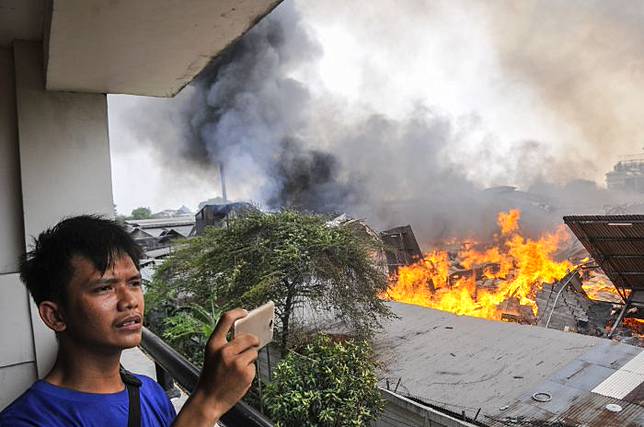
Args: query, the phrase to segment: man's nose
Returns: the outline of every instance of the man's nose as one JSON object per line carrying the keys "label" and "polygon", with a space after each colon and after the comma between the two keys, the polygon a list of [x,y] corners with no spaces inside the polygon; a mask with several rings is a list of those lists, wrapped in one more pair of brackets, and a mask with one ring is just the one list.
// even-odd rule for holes
{"label": "man's nose", "polygon": [[123,311],[131,310],[138,307],[138,293],[137,289],[133,289],[127,285],[120,286],[118,304],[118,310]]}

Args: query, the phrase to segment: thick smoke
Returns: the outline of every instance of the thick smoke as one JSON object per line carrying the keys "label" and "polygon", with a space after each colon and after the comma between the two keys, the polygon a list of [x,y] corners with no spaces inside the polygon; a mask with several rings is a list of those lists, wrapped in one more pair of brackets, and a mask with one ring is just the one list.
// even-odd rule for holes
{"label": "thick smoke", "polygon": [[345,205],[344,198],[350,196],[353,191],[350,184],[339,180],[338,162],[332,153],[319,150],[316,142],[301,133],[311,119],[312,98],[307,87],[288,75],[293,69],[319,54],[319,48],[299,23],[292,6],[285,6],[252,30],[235,46],[202,72],[195,85],[198,89],[190,102],[201,107],[191,120],[195,136],[190,142],[191,146],[205,147],[214,163],[222,162],[231,178],[233,191],[238,182],[243,185],[248,175],[262,178],[250,195],[269,208],[287,207],[316,211],[331,211],[340,209]]}
{"label": "thick smoke", "polygon": [[640,153],[643,145],[644,121],[641,117],[644,106],[644,9],[641,3],[624,0],[608,2],[596,0],[572,0],[568,1],[490,2],[478,5],[478,10],[485,21],[501,66],[510,79],[517,79],[535,91],[546,108],[577,133],[578,137],[564,142],[557,151],[558,156],[571,157],[585,161],[585,168],[576,172],[583,172],[586,177],[599,180],[620,154]]}
{"label": "thick smoke", "polygon": [[[141,141],[151,141],[168,168],[178,174],[202,176],[214,182],[217,164],[224,163],[230,198],[254,200],[267,208],[291,207],[318,212],[343,212],[364,218],[379,229],[410,223],[423,243],[454,236],[485,237],[494,231],[497,211],[519,206],[530,226],[528,231],[536,233],[561,221],[561,214],[591,212],[628,200],[577,178],[597,178],[607,171],[606,156],[599,158],[606,137],[626,139],[643,125],[625,125],[631,115],[617,119],[616,103],[601,99],[587,100],[600,92],[585,93],[586,82],[599,91],[600,83],[591,78],[591,59],[579,61],[580,49],[595,48],[580,36],[569,41],[570,49],[555,58],[548,54],[558,35],[547,37],[545,44],[529,39],[534,32],[541,33],[523,7],[494,7],[482,2],[463,15],[452,3],[410,3],[403,7],[397,2],[366,6],[350,17],[360,46],[375,56],[381,49],[398,49],[392,58],[403,58],[397,42],[413,43],[423,25],[435,25],[447,32],[455,30],[451,20],[468,29],[467,21],[484,20],[492,28],[506,28],[498,22],[513,22],[504,35],[490,31],[491,43],[499,49],[499,65],[537,89],[548,107],[581,132],[577,140],[575,132],[561,131],[568,139],[562,147],[546,143],[547,132],[532,136],[528,127],[521,138],[500,138],[475,111],[457,117],[425,99],[409,97],[403,114],[389,114],[378,109],[378,91],[391,83],[373,58],[366,62],[359,90],[365,90],[364,102],[351,102],[327,89],[313,66],[325,53],[298,9],[305,4],[286,1],[209,67],[173,101],[150,100],[138,102],[135,115],[123,116]],[[307,11],[329,17],[345,3],[329,2]],[[569,37],[565,18],[552,18],[547,31],[557,30],[560,37]],[[483,190],[490,185],[518,185],[531,191],[525,193],[506,188]],[[641,95],[642,62],[639,58],[635,87]],[[629,108],[644,99],[628,95]],[[490,95],[484,91],[464,95],[485,98]],[[557,130],[562,130],[560,122],[542,124]],[[456,49],[449,38],[441,48]],[[385,26],[374,17],[389,16]],[[604,76],[609,72],[607,64],[599,64]],[[564,17],[573,10],[560,6]],[[606,8],[597,3],[590,10]],[[557,66],[563,67],[563,75],[556,72]],[[392,60],[390,70],[400,66]],[[586,116],[594,123],[583,123]]]}

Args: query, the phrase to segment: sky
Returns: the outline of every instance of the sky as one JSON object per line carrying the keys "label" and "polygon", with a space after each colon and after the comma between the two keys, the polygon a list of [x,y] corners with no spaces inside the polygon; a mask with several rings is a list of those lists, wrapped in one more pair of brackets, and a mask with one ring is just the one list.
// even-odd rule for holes
{"label": "sky", "polygon": [[[154,211],[186,205],[195,211],[198,202],[221,195],[217,163],[225,163],[230,199],[251,200],[270,207],[292,203],[307,207],[330,206],[377,218],[384,226],[402,219],[388,211],[386,202],[402,204],[423,199],[426,204],[445,203],[444,212],[468,209],[457,200],[476,197],[475,192],[490,186],[511,185],[527,190],[542,182],[563,185],[575,179],[591,180],[603,187],[605,174],[621,156],[641,153],[644,146],[644,9],[639,2],[579,0],[561,1],[391,1],[349,2],[338,0],[315,2],[287,0],[256,27],[220,70],[187,87],[172,100],[109,94],[108,99],[114,197],[119,214],[146,205]],[[304,194],[316,194],[315,202]]]}

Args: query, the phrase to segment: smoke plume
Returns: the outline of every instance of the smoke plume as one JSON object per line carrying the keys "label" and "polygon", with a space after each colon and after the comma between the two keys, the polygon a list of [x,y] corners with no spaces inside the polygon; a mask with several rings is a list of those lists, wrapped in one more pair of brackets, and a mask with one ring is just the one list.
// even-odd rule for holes
{"label": "smoke plume", "polygon": [[[410,223],[424,243],[454,236],[482,237],[494,231],[496,211],[520,207],[534,234],[560,220],[563,213],[595,212],[605,204],[625,203],[624,196],[610,193],[596,185],[615,160],[616,152],[638,151],[630,145],[643,130],[644,122],[637,119],[644,97],[642,12],[624,13],[597,1],[573,5],[567,2],[477,3],[471,8],[456,2],[368,2],[356,7],[337,1],[316,4],[286,1],[201,73],[197,79],[173,100],[139,100],[119,115],[140,141],[148,141],[169,173],[211,180],[216,185],[216,164],[224,163],[230,198],[252,200],[269,209],[289,207],[318,212],[344,212],[366,219],[378,229]],[[488,186],[514,185],[530,191],[522,192],[505,187],[484,191]],[[328,65],[333,57],[347,63]]]}

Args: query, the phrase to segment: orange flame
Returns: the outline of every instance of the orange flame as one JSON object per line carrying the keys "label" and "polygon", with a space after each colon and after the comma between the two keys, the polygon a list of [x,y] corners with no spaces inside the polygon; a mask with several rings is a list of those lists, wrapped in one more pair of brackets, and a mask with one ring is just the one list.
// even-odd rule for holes
{"label": "orange flame", "polygon": [[635,334],[640,335],[644,335],[644,320],[636,318],[626,318],[623,322],[624,326],[632,330]]}
{"label": "orange flame", "polygon": [[587,281],[582,284],[582,287],[590,299],[599,301],[603,301],[615,303],[624,303],[622,298],[614,286],[606,279],[605,281],[600,279],[601,280],[595,280]]}
{"label": "orange flame", "polygon": [[[525,238],[519,232],[520,210],[499,213],[497,220],[501,233],[498,245],[482,250],[475,249],[475,245],[470,245],[459,252],[460,272],[445,251],[435,250],[426,254],[424,259],[412,265],[400,267],[397,277],[393,278],[384,296],[386,299],[429,307],[464,315],[501,320],[503,312],[498,306],[511,299],[537,315],[536,294],[545,283],[551,283],[561,279],[574,266],[568,261],[558,262],[553,259],[556,250],[569,236],[564,227],[560,227],[553,233],[544,234],[537,240]],[[477,282],[484,284],[477,287]]]}

